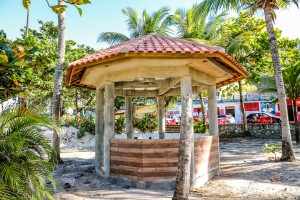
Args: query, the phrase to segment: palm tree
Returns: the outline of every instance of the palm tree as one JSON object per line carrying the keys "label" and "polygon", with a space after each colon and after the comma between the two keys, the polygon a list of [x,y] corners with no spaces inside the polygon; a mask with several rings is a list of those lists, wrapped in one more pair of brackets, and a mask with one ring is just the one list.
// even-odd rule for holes
{"label": "palm tree", "polygon": [[177,36],[182,39],[193,41],[201,43],[207,43],[212,44],[216,36],[216,32],[224,20],[226,16],[227,15],[225,11],[216,16],[212,16],[208,18],[207,16],[199,16],[201,15],[196,16],[195,13],[195,6],[191,7],[193,8],[187,10],[183,9],[177,9],[174,14],[170,16],[172,21],[172,23],[177,29]]}
{"label": "palm tree", "polygon": [[149,15],[146,10],[143,10],[141,18],[138,18],[137,11],[130,7],[126,7],[128,8],[122,9],[122,13],[127,17],[126,23],[127,21],[128,30],[130,34],[129,37],[121,33],[113,32],[103,32],[99,34],[98,38],[98,42],[105,42],[111,46],[127,41],[131,39],[135,38],[152,33],[156,33],[156,34],[165,36],[169,35],[170,30],[169,29],[170,24],[170,20],[168,16],[169,14],[169,8],[163,7],[157,11]]}
{"label": "palm tree", "polygon": [[4,110],[0,115],[0,200],[13,199],[34,199],[41,200],[47,197],[53,199],[46,186],[46,181],[50,180],[53,186],[56,186],[51,174],[54,167],[53,156],[53,150],[50,141],[41,135],[38,130],[38,126],[54,127],[53,123],[45,117],[40,115],[35,112],[28,110],[22,111],[18,108]]}
{"label": "palm tree", "polygon": [[222,9],[250,9],[252,13],[253,13],[259,10],[262,10],[264,14],[267,32],[268,34],[273,64],[276,83],[277,92],[281,111],[282,139],[282,155],[281,160],[285,160],[294,161],[295,159],[294,152],[292,147],[292,143],[289,123],[288,116],[286,98],[286,94],[284,86],[284,81],[282,75],[281,66],[279,60],[278,46],[277,43],[273,23],[276,17],[275,10],[281,8],[285,8],[292,3],[296,4],[298,7],[298,0],[253,0],[249,1],[239,0],[230,0],[226,1],[222,0],[217,0],[213,1],[209,0],[205,0],[199,4],[196,9],[196,14],[199,15],[207,14],[212,11],[212,12],[216,12]]}
{"label": "palm tree", "polygon": [[[63,81],[63,71],[65,56],[65,13],[63,12],[58,14],[58,24],[59,28],[58,45],[58,49],[59,57],[58,62],[56,66],[55,73],[53,97],[52,108],[52,114],[58,126],[59,124],[60,118],[61,96],[62,87]],[[63,163],[63,162],[60,156],[60,137],[56,130],[54,130],[53,133],[53,146],[56,153],[57,161],[59,163]],[[64,0],[58,0],[58,5],[64,5]]]}

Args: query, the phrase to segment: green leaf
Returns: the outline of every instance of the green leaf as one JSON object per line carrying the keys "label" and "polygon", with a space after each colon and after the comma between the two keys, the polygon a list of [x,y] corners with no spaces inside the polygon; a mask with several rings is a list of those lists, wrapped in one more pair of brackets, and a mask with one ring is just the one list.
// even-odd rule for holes
{"label": "green leaf", "polygon": [[31,0],[22,0],[23,6],[28,10],[30,8]]}
{"label": "green leaf", "polygon": [[24,62],[15,62],[14,64],[15,66],[24,67],[26,66],[26,63]]}
{"label": "green leaf", "polygon": [[68,7],[65,5],[54,5],[56,6],[51,6],[52,11],[56,13],[57,14],[63,13],[66,9]]}
{"label": "green leaf", "polygon": [[80,5],[87,4],[91,4],[90,0],[77,0],[79,1],[75,4]]}
{"label": "green leaf", "polygon": [[8,46],[4,41],[2,44],[2,49],[6,51],[12,51],[12,48]]}
{"label": "green leaf", "polygon": [[80,16],[82,16],[82,9],[74,4],[74,5],[78,11]]}
{"label": "green leaf", "polygon": [[7,37],[5,32],[1,30],[0,32],[0,36],[4,38],[6,38]]}
{"label": "green leaf", "polygon": [[8,57],[5,55],[0,55],[0,63],[8,63]]}
{"label": "green leaf", "polygon": [[9,63],[12,64],[14,64],[18,59],[19,58],[15,58],[15,57],[11,59]]}
{"label": "green leaf", "polygon": [[33,54],[39,49],[36,47],[34,47],[28,51],[29,54]]}

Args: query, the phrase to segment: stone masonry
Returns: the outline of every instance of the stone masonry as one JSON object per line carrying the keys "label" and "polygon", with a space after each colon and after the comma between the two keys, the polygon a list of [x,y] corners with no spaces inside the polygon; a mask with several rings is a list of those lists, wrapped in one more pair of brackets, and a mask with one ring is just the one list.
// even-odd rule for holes
{"label": "stone masonry", "polygon": [[[273,124],[248,124],[248,127],[249,133],[244,133],[243,129],[242,124],[229,124],[219,125],[219,130],[220,138],[244,137],[250,136],[254,138],[259,138],[276,139],[280,139],[281,137],[281,125],[277,123]],[[291,123],[290,125],[291,129],[292,138],[296,137],[295,136],[295,125]]]}

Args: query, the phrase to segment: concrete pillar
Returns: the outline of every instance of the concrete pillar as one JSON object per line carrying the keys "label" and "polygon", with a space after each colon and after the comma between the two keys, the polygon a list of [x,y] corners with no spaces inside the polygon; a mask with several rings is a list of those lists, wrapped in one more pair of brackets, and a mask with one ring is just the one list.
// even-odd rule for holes
{"label": "concrete pillar", "polygon": [[[194,175],[194,165],[193,160],[194,160],[192,152],[193,152],[193,146],[194,142],[193,135],[193,128],[192,105],[192,80],[190,76],[182,76],[181,79],[181,101],[182,109],[181,116],[180,135],[179,150],[178,165],[175,190],[174,197],[176,196],[184,199],[188,198],[189,191],[190,181],[193,181]],[[180,191],[182,193],[177,195],[176,191]]]}
{"label": "concrete pillar", "polygon": [[95,171],[100,174],[103,174],[103,172],[101,168],[103,166],[104,162],[103,158],[104,148],[104,112],[103,114],[104,108],[104,90],[97,90],[96,93],[96,116],[95,139]]}
{"label": "concrete pillar", "polygon": [[216,86],[215,85],[213,86],[209,86],[208,89],[208,102],[209,120],[209,130],[211,135],[218,135],[218,123],[217,106],[216,90]]}
{"label": "concrete pillar", "polygon": [[129,139],[133,139],[133,133],[132,116],[132,97],[130,97],[126,96],[125,99],[125,116],[126,130],[127,138]]}
{"label": "concrete pillar", "polygon": [[110,174],[110,145],[109,140],[113,137],[114,133],[114,87],[114,83],[112,82],[106,82],[104,85],[104,134],[104,172],[105,178],[108,178]]}
{"label": "concrete pillar", "polygon": [[164,98],[163,96],[159,96],[158,98],[157,96],[157,103],[158,107],[157,105],[158,113],[158,127],[159,135],[159,139],[164,139],[165,129],[165,110],[164,103],[165,105]]}
{"label": "concrete pillar", "polygon": [[[216,87],[215,85],[213,86],[209,86],[208,89],[208,102],[209,120],[209,130],[211,135],[218,136],[218,119],[217,106]],[[219,166],[217,174],[220,175],[220,159],[219,142],[219,138],[218,141],[218,148],[219,162]]]}

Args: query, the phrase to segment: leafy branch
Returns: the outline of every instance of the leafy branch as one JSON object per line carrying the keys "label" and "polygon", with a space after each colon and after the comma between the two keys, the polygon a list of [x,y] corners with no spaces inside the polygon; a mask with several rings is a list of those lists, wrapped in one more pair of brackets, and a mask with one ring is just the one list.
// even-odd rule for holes
{"label": "leafy branch", "polygon": [[[81,5],[89,4],[91,3],[90,0],[62,0],[67,4],[72,5],[78,10],[80,17],[82,14],[82,9],[78,6]],[[49,2],[49,0],[45,0],[49,8],[51,8],[53,12],[55,12],[57,14],[63,13],[66,9],[69,6],[65,5],[51,5]],[[31,4],[31,0],[22,0],[22,3],[24,7],[28,10],[29,9]]]}

